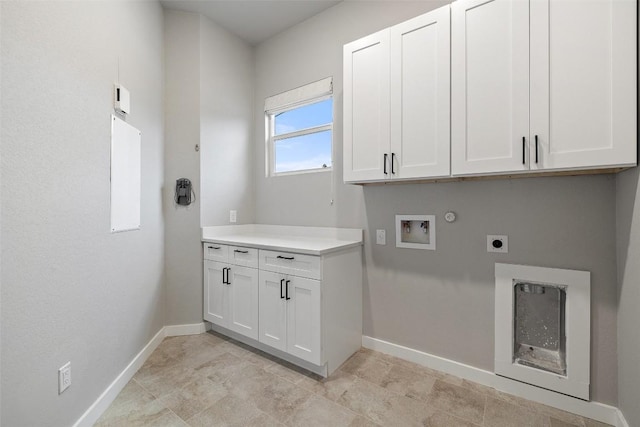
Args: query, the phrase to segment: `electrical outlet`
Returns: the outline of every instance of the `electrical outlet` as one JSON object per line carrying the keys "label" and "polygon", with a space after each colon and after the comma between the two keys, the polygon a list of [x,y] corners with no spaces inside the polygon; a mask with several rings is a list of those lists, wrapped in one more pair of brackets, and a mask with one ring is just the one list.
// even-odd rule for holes
{"label": "electrical outlet", "polygon": [[59,390],[59,394],[65,391],[71,384],[71,372],[70,361],[65,364],[58,370]]}
{"label": "electrical outlet", "polygon": [[230,210],[230,214],[229,221],[232,223],[236,223],[237,219],[237,211],[235,210]]}
{"label": "electrical outlet", "polygon": [[379,245],[386,245],[386,231],[383,229],[378,229],[380,230],[376,230],[376,243]]}
{"label": "electrical outlet", "polygon": [[487,235],[487,252],[508,253],[508,236],[504,235]]}

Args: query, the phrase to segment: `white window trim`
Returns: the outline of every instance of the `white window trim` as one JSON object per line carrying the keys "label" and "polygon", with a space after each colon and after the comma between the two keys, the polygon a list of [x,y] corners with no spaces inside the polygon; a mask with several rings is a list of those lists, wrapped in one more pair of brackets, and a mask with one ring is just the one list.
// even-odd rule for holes
{"label": "white window trim", "polygon": [[[333,171],[334,155],[333,145],[334,141],[333,135],[334,107],[332,102],[332,119],[331,123],[324,125],[316,126],[278,135],[274,135],[275,131],[275,115],[298,108],[317,103],[333,98],[332,93],[327,95],[317,97],[301,102],[289,105],[285,108],[281,108],[276,110],[265,111],[265,131],[267,136],[266,141],[266,177],[270,177],[294,175],[323,172],[329,172]],[[295,171],[279,172],[275,172],[275,143],[280,140],[327,131],[331,131],[331,166],[300,170]]]}

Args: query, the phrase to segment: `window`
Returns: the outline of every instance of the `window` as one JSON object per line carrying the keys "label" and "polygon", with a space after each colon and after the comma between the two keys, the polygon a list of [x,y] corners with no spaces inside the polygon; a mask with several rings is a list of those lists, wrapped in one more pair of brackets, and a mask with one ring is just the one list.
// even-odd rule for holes
{"label": "window", "polygon": [[331,170],[332,160],[333,100],[331,94],[331,78],[330,78],[266,99],[265,110],[267,122],[267,175],[274,175]]}

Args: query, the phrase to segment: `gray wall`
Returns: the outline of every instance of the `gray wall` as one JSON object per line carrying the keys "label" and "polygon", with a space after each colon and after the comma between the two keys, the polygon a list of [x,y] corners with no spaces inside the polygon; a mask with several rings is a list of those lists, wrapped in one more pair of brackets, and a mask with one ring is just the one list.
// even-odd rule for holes
{"label": "gray wall", "polygon": [[[165,256],[167,291],[167,324],[186,324],[202,322],[202,254],[200,240],[200,226],[228,224],[230,208],[238,211],[238,223],[253,222],[253,189],[251,132],[253,100],[253,60],[251,48],[239,39],[216,25],[210,20],[197,14],[165,10],[165,74],[166,124],[164,209],[165,217]],[[191,178],[196,194],[196,201],[188,207],[175,205],[173,197],[176,178]],[[195,151],[195,144],[200,144],[200,152]]]}
{"label": "gray wall", "polygon": [[[640,334],[638,330],[640,323],[640,262],[640,205],[640,172],[637,168],[617,175],[616,184],[616,190],[618,285],[618,387],[619,407],[630,426],[640,426],[640,408],[638,401],[640,394]],[[640,46],[640,34],[638,41]]]}
{"label": "gray wall", "polygon": [[[163,81],[162,8],[153,2],[12,2],[2,1],[1,6],[1,87],[2,277],[2,381],[2,426],[60,426],[73,424],[160,329],[165,324],[163,273],[164,233],[160,190],[163,178]],[[141,230],[110,234],[110,115],[113,110],[113,85],[117,78],[120,59],[120,82],[132,92],[132,112],[126,121],[142,131],[142,165]],[[72,386],[60,396],[57,391],[57,369],[71,360]]]}
{"label": "gray wall", "polygon": [[[403,345],[488,370],[493,370],[494,344],[494,262],[504,262],[588,270],[592,272],[592,399],[613,405],[617,403],[615,216],[615,180],[610,176],[574,177],[361,187],[342,184],[342,45],[346,43],[439,6],[447,2],[343,2],[258,46],[256,50],[256,89],[255,116],[256,218],[259,223],[352,227],[365,228],[364,334]],[[265,97],[330,75],[334,76],[334,172],[270,178],[265,178],[263,101]],[[394,214],[435,214],[437,218],[437,252],[395,248]],[[486,254],[486,234],[509,234],[510,254]],[[377,228],[387,229],[387,246],[372,245]],[[448,225],[442,218],[447,210],[457,211],[458,221]]]}
{"label": "gray wall", "polygon": [[[200,236],[200,153],[195,151],[195,145],[200,143],[200,16],[196,14],[165,10],[164,15],[165,69],[165,184],[163,191],[165,230],[165,264],[167,293],[166,316],[168,325],[197,323],[202,321],[202,315],[198,308],[202,301],[202,278]],[[187,178],[191,180],[197,200],[189,206],[179,206],[174,203],[175,182],[180,178]]]}
{"label": "gray wall", "polygon": [[616,185],[617,238],[618,242],[617,252],[618,262],[618,355],[619,371],[618,375],[619,399],[619,406],[630,426],[640,426],[640,408],[638,404],[640,393],[640,334],[638,330],[640,323],[640,255],[640,176],[638,168],[618,174]]}
{"label": "gray wall", "polygon": [[229,210],[236,210],[238,224],[254,222],[253,179],[253,147],[252,143],[254,62],[252,48],[235,36],[215,25],[209,18],[201,17],[200,107],[201,111],[201,175],[202,197],[201,222],[202,226],[229,224]]}

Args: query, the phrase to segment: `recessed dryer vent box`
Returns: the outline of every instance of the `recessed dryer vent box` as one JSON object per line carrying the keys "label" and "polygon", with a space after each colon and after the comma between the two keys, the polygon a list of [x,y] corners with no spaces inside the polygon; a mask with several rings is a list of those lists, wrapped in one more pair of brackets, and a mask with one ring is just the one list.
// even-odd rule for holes
{"label": "recessed dryer vent box", "polygon": [[436,249],[436,240],[435,219],[435,215],[396,215],[396,247],[403,248],[434,250]]}

